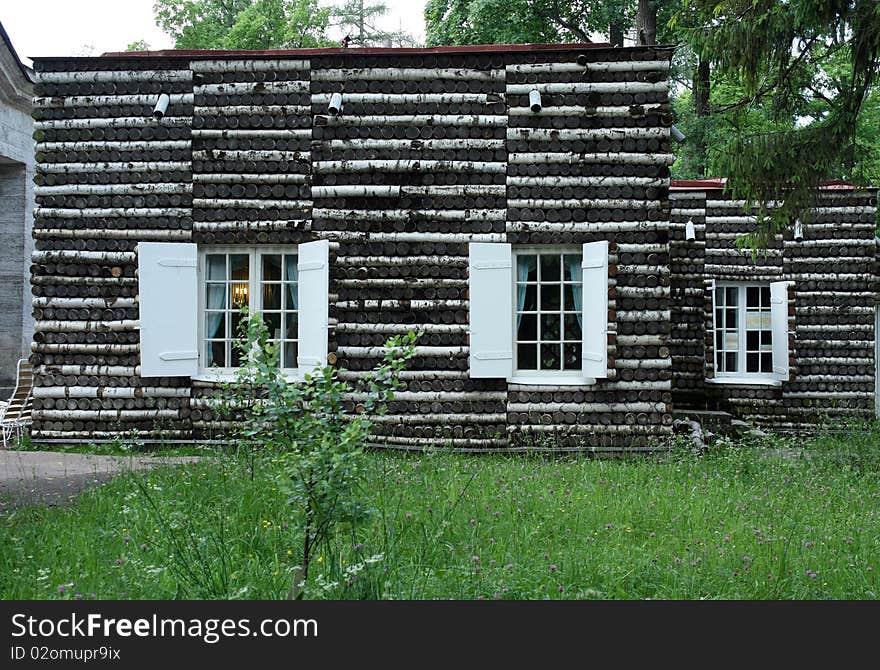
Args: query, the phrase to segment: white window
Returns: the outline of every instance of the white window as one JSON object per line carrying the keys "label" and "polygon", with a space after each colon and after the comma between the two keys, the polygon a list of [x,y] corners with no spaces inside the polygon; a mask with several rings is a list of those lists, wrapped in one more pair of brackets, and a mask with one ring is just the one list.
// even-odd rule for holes
{"label": "white window", "polygon": [[238,337],[242,306],[261,314],[268,327],[270,339],[280,346],[280,366],[288,377],[296,379],[327,363],[329,311],[329,241],[318,240],[293,246],[244,246],[200,247],[192,243],[142,242],[138,244],[138,285],[141,323],[140,332],[141,375],[147,377],[186,376],[215,381],[227,380],[241,364],[240,354],[233,344]]}
{"label": "white window", "polygon": [[230,371],[241,366],[240,351],[234,343],[240,336],[241,310],[245,305],[252,312],[261,312],[272,342],[280,345],[279,366],[286,370],[295,370],[297,366],[298,342],[298,256],[296,247],[217,247],[200,249],[199,278],[202,289],[200,293],[201,328],[199,340],[201,344],[200,365],[201,370]]}
{"label": "white window", "polygon": [[725,381],[750,383],[773,382],[788,377],[788,329],[787,282],[761,283],[716,283],[713,294],[714,310],[714,348],[715,380],[721,382]]}
{"label": "white window", "polygon": [[515,292],[514,365],[515,375],[538,375],[552,373],[580,375],[582,367],[583,314],[582,297],[582,252],[578,247],[564,248],[515,248]]}
{"label": "white window", "polygon": [[577,247],[536,246],[515,248],[505,243],[471,243],[470,248],[469,271],[470,322],[470,376],[474,378],[505,378],[515,383],[536,384],[581,384],[607,377],[608,279],[608,243],[600,240]]}

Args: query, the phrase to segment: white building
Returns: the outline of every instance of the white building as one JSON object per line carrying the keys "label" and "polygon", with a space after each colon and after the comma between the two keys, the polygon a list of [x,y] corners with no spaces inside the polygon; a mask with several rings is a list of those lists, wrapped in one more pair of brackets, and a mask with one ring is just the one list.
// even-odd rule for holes
{"label": "white building", "polygon": [[32,109],[33,83],[31,70],[22,64],[6,32],[0,23],[0,137],[0,248],[0,388],[11,386],[14,379],[17,359],[29,356],[33,327],[29,279],[30,258],[32,249],[34,150]]}

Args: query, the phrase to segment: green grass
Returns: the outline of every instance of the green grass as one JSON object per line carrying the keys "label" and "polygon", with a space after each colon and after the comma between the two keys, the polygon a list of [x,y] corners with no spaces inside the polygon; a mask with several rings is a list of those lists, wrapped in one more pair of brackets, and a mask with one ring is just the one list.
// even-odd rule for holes
{"label": "green grass", "polygon": [[[314,570],[309,596],[337,598],[762,598],[879,598],[877,573],[880,569],[880,430],[815,440],[797,452],[780,456],[762,446],[725,447],[698,459],[682,449],[665,458],[607,459],[372,453],[364,495],[374,513],[365,524],[340,528]],[[0,518],[0,593],[7,598],[176,598],[285,598],[299,557],[299,537],[288,521],[290,511],[268,465],[258,464],[252,480],[244,462],[223,456],[191,466],[126,475],[83,495],[69,508],[15,510]]]}

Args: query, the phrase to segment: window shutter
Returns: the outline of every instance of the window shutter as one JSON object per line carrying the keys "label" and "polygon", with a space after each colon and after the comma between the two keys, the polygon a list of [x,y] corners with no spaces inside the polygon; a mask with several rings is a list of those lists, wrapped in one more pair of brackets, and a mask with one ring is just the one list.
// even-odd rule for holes
{"label": "window shutter", "polygon": [[198,302],[197,245],[189,243],[171,243],[139,242],[137,246],[138,260],[141,375],[147,377],[193,376],[198,372]]}
{"label": "window shutter", "polygon": [[705,358],[705,379],[714,379],[716,371],[716,362],[715,339],[716,317],[715,300],[716,302],[716,280],[713,278],[706,281],[704,291],[708,291],[708,295],[704,296],[706,304],[709,310],[709,318],[704,322],[705,334],[704,340]]}
{"label": "window shutter", "polygon": [[608,241],[599,241],[583,244],[582,277],[583,284],[582,297],[582,335],[583,339],[582,354],[582,369],[585,377],[596,378],[607,378],[608,278]]}
{"label": "window shutter", "polygon": [[770,283],[773,371],[774,375],[781,379],[788,379],[790,373],[789,366],[789,330],[788,287],[791,282],[785,281]]}
{"label": "window shutter", "polygon": [[297,365],[301,372],[310,373],[316,367],[325,365],[327,361],[328,345],[329,299],[329,241],[322,240],[298,245],[298,306],[299,311],[298,330],[298,348]]}
{"label": "window shutter", "polygon": [[513,295],[514,291],[512,253],[511,245],[504,243],[469,243],[470,355],[470,378],[510,378],[513,373]]}

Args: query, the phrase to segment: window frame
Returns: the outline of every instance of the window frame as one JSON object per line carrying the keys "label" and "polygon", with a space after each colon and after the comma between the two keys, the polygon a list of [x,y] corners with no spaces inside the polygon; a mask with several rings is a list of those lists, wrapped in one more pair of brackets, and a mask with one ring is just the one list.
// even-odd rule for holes
{"label": "window frame", "polygon": [[[206,257],[210,254],[236,254],[249,256],[248,281],[249,311],[262,313],[263,294],[261,288],[260,267],[260,259],[263,254],[288,255],[296,255],[299,260],[299,245],[255,245],[218,244],[216,245],[198,245],[197,277],[198,291],[198,375],[192,378],[199,381],[232,381],[240,367],[205,367],[205,322],[207,274]],[[290,380],[302,380],[303,374],[299,367],[280,368],[283,375]],[[284,286],[283,276],[280,286]]]}
{"label": "window frame", "polygon": [[[510,338],[512,349],[512,375],[508,381],[512,384],[533,385],[593,385],[596,379],[583,376],[582,366],[574,370],[538,370],[522,369],[518,368],[517,297],[517,269],[518,257],[522,255],[561,254],[575,255],[583,262],[583,245],[549,244],[511,245],[512,259],[511,277],[512,305],[510,327]],[[583,303],[585,299],[582,282],[582,301],[581,312],[583,320]],[[583,332],[584,324],[581,323],[581,347],[583,347]],[[560,329],[564,329],[564,318],[561,318]],[[560,314],[566,313],[563,305]],[[540,340],[538,340],[539,351],[540,353]]]}
{"label": "window frame", "polygon": [[[715,376],[705,380],[709,383],[720,384],[732,384],[781,386],[781,379],[772,371],[774,364],[772,343],[771,347],[771,372],[746,372],[747,336],[746,318],[747,308],[747,289],[751,287],[769,288],[772,281],[729,281],[715,281],[712,290],[712,312],[711,316],[712,348],[712,368]],[[718,356],[717,337],[718,325],[716,320],[718,307],[716,302],[718,289],[727,289],[736,287],[738,291],[737,312],[737,320],[738,346],[736,350],[739,371],[735,372],[719,371],[718,366]],[[771,319],[771,334],[773,331],[772,310],[769,304],[767,308]]]}

